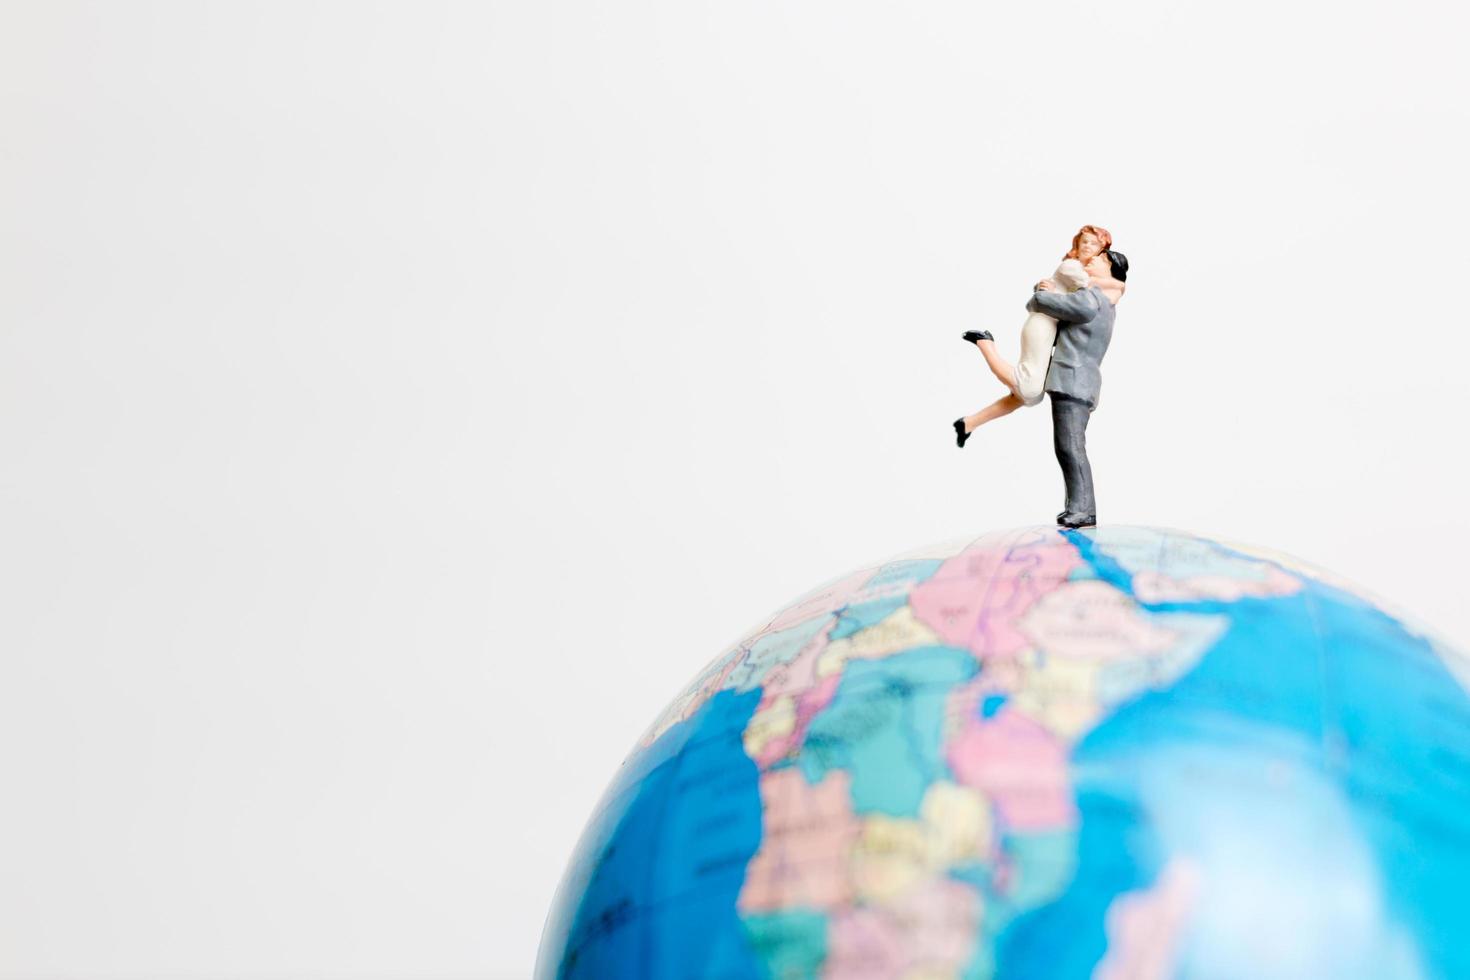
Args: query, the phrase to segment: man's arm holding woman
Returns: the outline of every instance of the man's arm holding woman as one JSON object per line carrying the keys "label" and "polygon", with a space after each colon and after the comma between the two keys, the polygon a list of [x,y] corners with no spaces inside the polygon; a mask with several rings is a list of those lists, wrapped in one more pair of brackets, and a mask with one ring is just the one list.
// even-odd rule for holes
{"label": "man's arm holding woman", "polygon": [[1036,285],[1036,290],[1027,305],[1028,311],[1044,313],[1061,321],[1084,322],[1092,319],[1098,312],[1098,300],[1089,288],[1070,293],[1058,291],[1049,280],[1044,280]]}

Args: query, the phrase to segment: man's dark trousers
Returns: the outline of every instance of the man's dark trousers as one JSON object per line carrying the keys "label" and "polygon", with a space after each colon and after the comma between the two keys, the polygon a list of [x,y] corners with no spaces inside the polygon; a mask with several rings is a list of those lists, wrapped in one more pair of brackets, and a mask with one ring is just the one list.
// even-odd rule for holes
{"label": "man's dark trousers", "polygon": [[1086,402],[1051,391],[1049,396],[1051,400],[1055,451],[1064,477],[1066,493],[1066,511],[1072,516],[1095,518],[1096,510],[1090,465],[1086,451],[1086,430],[1092,410]]}

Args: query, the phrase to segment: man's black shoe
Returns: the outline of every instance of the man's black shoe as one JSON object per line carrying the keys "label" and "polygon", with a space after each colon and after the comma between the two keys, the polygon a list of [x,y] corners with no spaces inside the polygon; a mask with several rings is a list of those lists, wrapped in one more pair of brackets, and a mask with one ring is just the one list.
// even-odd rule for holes
{"label": "man's black shoe", "polygon": [[1077,529],[1097,526],[1095,515],[1083,515],[1064,512],[1058,519],[1058,525],[1071,529]]}

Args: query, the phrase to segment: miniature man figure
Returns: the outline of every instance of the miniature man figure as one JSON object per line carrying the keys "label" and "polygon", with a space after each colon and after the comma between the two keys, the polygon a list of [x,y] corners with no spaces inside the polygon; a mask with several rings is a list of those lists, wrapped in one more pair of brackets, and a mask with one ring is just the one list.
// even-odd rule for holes
{"label": "miniature man figure", "polygon": [[[1085,437],[1087,425],[1100,393],[1100,365],[1112,337],[1116,301],[1122,296],[1128,268],[1126,257],[1110,249],[1111,236],[1105,229],[1089,225],[1081,228],[1054,280],[1041,280],[1026,307],[1030,315],[1023,329],[1023,356],[1014,368],[999,357],[989,331],[967,331],[963,337],[978,346],[995,376],[1012,391],[976,414],[955,420],[957,443],[961,448],[979,425],[1041,400],[1036,387],[1037,361],[1050,354],[1041,390],[1051,397],[1055,451],[1063,473],[1066,491],[1065,509],[1056,517],[1059,525],[1071,528],[1088,527],[1096,524],[1096,507]],[[1051,321],[1055,323],[1054,349]]]}
{"label": "miniature man figure", "polygon": [[1096,509],[1090,464],[1086,452],[1086,429],[1100,392],[1100,364],[1110,342],[1115,318],[1115,308],[1094,284],[1071,294],[1050,290],[1045,282],[1039,283],[1027,308],[1046,313],[1058,319],[1058,335],[1044,389],[1051,399],[1055,450],[1063,475],[1066,489],[1065,510],[1056,518],[1059,525],[1072,528],[1096,525]]}

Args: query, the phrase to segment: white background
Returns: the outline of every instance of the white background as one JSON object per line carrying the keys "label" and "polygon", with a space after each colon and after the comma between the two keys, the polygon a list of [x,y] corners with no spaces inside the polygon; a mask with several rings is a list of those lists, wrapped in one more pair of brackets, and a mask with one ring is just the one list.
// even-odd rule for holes
{"label": "white background", "polygon": [[1105,224],[1134,263],[1090,436],[1103,520],[1177,527],[1292,552],[1360,582],[1466,648],[1466,600],[1467,130],[1466,7],[1447,3],[1038,4],[518,0],[469,6],[136,3],[8,5],[0,32],[0,977],[517,978],[529,973],[545,909],[584,818],[635,737],[687,678],[761,616],[823,580],[896,551],[991,529],[1049,521],[1062,502],[1046,410],[1018,412],[956,451],[949,421],[1002,393],[958,333],[987,326],[1012,356],[1029,286],[1053,268],[1081,222]]}

